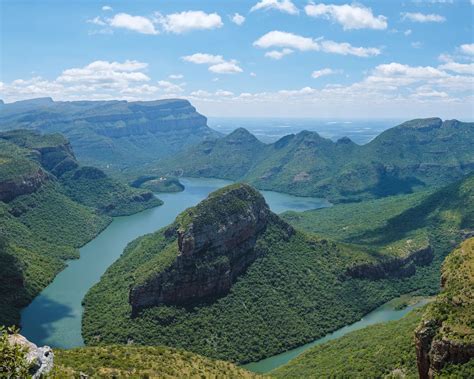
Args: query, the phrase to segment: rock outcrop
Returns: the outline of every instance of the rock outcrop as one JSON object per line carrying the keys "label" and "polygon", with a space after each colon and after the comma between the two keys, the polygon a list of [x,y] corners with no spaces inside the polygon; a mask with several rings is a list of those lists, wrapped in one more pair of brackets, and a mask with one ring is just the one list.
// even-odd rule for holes
{"label": "rock outcrop", "polygon": [[415,340],[419,378],[424,379],[430,379],[436,376],[446,366],[450,364],[463,364],[474,358],[474,237],[463,242],[460,247],[452,252],[446,259],[443,268],[441,283],[443,291],[427,309],[420,324],[415,332]]}
{"label": "rock outcrop", "polygon": [[39,188],[48,180],[48,176],[45,171],[38,167],[39,168],[35,172],[20,176],[11,180],[4,181],[0,181],[0,201],[8,202],[14,199],[19,196],[32,193],[36,191]]}
{"label": "rock outcrop", "polygon": [[52,349],[48,346],[39,347],[25,338],[24,336],[18,334],[14,334],[9,336],[9,340],[10,344],[21,345],[26,351],[26,360],[29,366],[29,372],[33,379],[38,379],[44,376],[49,373],[52,369],[54,364],[54,354]]}
{"label": "rock outcrop", "polygon": [[227,294],[235,281],[262,253],[256,244],[259,237],[266,229],[270,222],[279,222],[285,228],[288,236],[293,233],[293,229],[270,211],[264,199],[258,191],[247,185],[236,184],[217,191],[197,206],[189,209],[179,215],[176,222],[164,233],[169,238],[174,238],[173,244],[177,245],[178,252],[174,261],[167,269],[152,275],[141,284],[134,286],[130,292],[129,301],[135,313],[142,308],[162,304],[185,305],[214,299]]}
{"label": "rock outcrop", "polygon": [[400,258],[387,258],[378,262],[370,263],[365,263],[353,266],[347,269],[345,273],[348,276],[352,278],[378,279],[390,277],[407,277],[415,274],[417,265],[427,265],[433,260],[433,251],[431,245],[426,246],[415,250],[411,252],[404,257]]}

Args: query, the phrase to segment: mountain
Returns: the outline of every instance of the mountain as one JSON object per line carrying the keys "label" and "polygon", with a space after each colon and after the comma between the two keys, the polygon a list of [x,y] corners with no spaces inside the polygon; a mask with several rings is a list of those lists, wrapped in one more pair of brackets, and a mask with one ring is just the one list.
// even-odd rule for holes
{"label": "mountain", "polygon": [[433,303],[428,306],[415,333],[415,340],[419,378],[424,379],[433,377],[452,365],[460,365],[470,362],[471,374],[474,373],[474,238],[470,238],[463,243],[448,256],[443,265],[441,280],[442,292]]}
{"label": "mountain", "polygon": [[474,123],[465,123],[455,120],[443,121],[438,118],[412,120],[385,131],[369,143],[359,146],[346,137],[335,142],[321,137],[317,133],[305,131],[284,137],[272,144],[265,145],[251,138],[250,134],[240,129],[228,136],[211,142],[205,142],[192,147],[177,156],[161,160],[157,169],[160,173],[172,173],[193,176],[208,176],[249,182],[261,189],[275,190],[298,195],[325,197],[334,202],[356,201],[412,192],[423,187],[435,185],[440,186],[459,179],[464,175],[474,171]]}
{"label": "mountain", "polygon": [[56,134],[41,135],[33,131],[20,130],[0,133],[0,310],[0,324],[10,325],[18,322],[20,309],[28,304],[54,277],[65,265],[66,260],[79,257],[77,248],[85,244],[106,227],[111,220],[110,216],[130,214],[161,204],[149,191],[133,189],[108,177],[99,169],[79,165],[69,143],[62,135]]}
{"label": "mountain", "polygon": [[[239,128],[230,134],[219,139],[205,141],[177,154],[162,163],[164,167],[176,167],[174,170],[176,174],[182,174],[197,177],[213,177],[232,180],[243,177],[264,155],[266,145],[259,140],[244,128]],[[162,171],[161,163],[157,171]]]}
{"label": "mountain", "polygon": [[471,378],[474,371],[473,327],[474,317],[474,238],[469,238],[449,254],[443,265],[442,274],[442,291],[432,303],[422,309],[413,310],[401,320],[375,325],[348,334],[342,338],[313,347],[285,365],[272,372],[271,376],[284,378],[291,377],[392,377],[425,378],[440,377]]}
{"label": "mountain", "polygon": [[0,130],[8,130],[26,128],[48,133],[59,132],[63,134],[70,140],[78,159],[83,163],[111,171],[115,171],[142,166],[166,156],[173,154],[187,146],[220,135],[207,126],[207,120],[186,100],[172,99],[143,102],[111,101],[84,101],[56,102],[49,98],[40,98],[1,105]]}
{"label": "mountain", "polygon": [[[88,345],[135,342],[139,344],[172,346],[215,358],[241,362],[256,361],[311,341],[356,320],[383,303],[403,293],[433,294],[438,292],[439,266],[454,242],[462,239],[462,228],[473,228],[472,177],[438,191],[405,196],[409,199],[385,217],[384,208],[370,207],[373,216],[378,222],[365,225],[363,242],[338,240],[330,236],[301,231],[270,211],[259,192],[245,184],[234,184],[210,194],[206,200],[180,214],[170,226],[132,241],[121,256],[106,272],[84,299],[83,337]],[[439,234],[433,233],[423,217],[419,223],[409,220],[414,209],[441,228]],[[341,204],[324,211],[355,205]],[[333,227],[344,231],[348,223]],[[353,213],[352,222],[357,225],[357,214]],[[433,213],[426,212],[426,207],[433,207]],[[386,209],[398,206],[393,201]],[[292,223],[294,218],[285,215]]]}
{"label": "mountain", "polygon": [[362,276],[374,278],[383,277],[396,266],[402,275],[421,270],[420,264],[430,263],[424,267],[424,277],[417,288],[424,288],[431,293],[436,293],[439,286],[439,269],[446,255],[451,251],[453,241],[459,241],[474,231],[474,175],[470,175],[461,180],[437,190],[427,191],[350,204],[339,204],[329,208],[298,213],[290,212],[283,214],[282,218],[296,227],[344,243],[348,243],[373,252],[370,258],[355,263],[345,272],[354,276]]}

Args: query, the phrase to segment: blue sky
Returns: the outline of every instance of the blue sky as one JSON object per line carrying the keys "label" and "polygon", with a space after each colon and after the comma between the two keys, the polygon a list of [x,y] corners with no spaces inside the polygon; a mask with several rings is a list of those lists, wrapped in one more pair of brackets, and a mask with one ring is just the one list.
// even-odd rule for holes
{"label": "blue sky", "polygon": [[473,34],[474,6],[470,0],[340,1],[255,0],[251,1],[43,1],[1,0],[1,58],[0,97],[7,102],[48,95],[57,100],[99,99],[147,100],[173,97],[188,98],[202,113],[213,116],[261,116],[375,118],[389,117],[404,118],[435,116],[468,120],[474,118],[474,53]]}

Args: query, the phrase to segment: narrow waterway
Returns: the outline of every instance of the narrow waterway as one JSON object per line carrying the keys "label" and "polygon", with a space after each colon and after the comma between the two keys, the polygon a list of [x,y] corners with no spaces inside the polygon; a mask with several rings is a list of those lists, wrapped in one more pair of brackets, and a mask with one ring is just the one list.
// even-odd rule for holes
{"label": "narrow waterway", "polygon": [[[162,206],[129,216],[115,218],[111,224],[94,239],[80,249],[80,259],[69,262],[67,268],[57,275],[53,282],[39,294],[29,306],[22,311],[21,319],[22,333],[30,340],[39,345],[47,345],[60,348],[70,348],[84,345],[81,333],[81,322],[83,310],[81,302],[87,292],[100,278],[105,271],[120,255],[128,243],[139,236],[155,231],[171,223],[180,212],[204,199],[212,191],[231,183],[226,180],[181,178],[182,182],[185,186],[185,191],[177,193],[158,194],[164,202]],[[328,202],[322,199],[303,197],[298,197],[270,191],[261,191],[271,209],[277,213],[289,210],[301,211],[329,206]]]}
{"label": "narrow waterway", "polygon": [[280,354],[264,359],[258,362],[250,363],[242,367],[251,371],[259,373],[265,373],[275,369],[287,363],[305,351],[312,347],[341,337],[350,332],[361,329],[374,324],[400,319],[413,309],[424,305],[428,303],[429,299],[423,299],[414,304],[398,310],[396,306],[396,301],[391,301],[384,304],[370,313],[366,315],[360,320],[337,330],[323,337],[312,342],[298,347]]}

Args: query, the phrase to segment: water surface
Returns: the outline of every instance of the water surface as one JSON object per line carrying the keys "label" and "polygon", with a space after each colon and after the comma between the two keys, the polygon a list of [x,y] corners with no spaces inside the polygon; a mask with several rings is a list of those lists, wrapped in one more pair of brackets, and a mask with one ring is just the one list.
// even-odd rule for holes
{"label": "water surface", "polygon": [[[58,274],[52,283],[39,294],[28,307],[23,310],[21,316],[22,334],[31,341],[39,345],[47,345],[60,348],[70,348],[84,345],[81,333],[81,321],[83,310],[81,303],[86,293],[100,278],[105,271],[120,255],[128,243],[139,236],[155,231],[171,223],[180,212],[204,199],[209,193],[230,183],[229,181],[213,179],[199,179],[181,178],[182,182],[185,186],[185,190],[179,193],[159,194],[160,198],[164,201],[163,205],[134,215],[114,218],[113,222],[99,235],[80,249],[80,259],[70,261],[67,268]],[[288,210],[300,211],[324,207],[330,205],[325,200],[307,197],[299,197],[268,191],[261,191],[270,207],[274,212],[279,213]]]}

